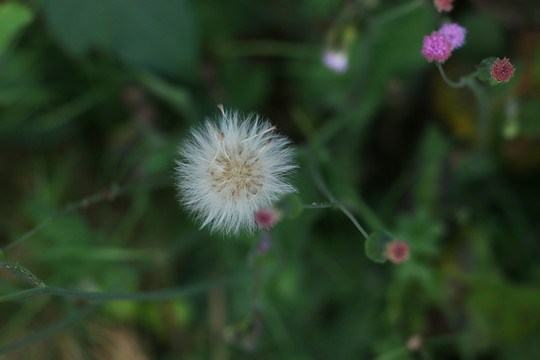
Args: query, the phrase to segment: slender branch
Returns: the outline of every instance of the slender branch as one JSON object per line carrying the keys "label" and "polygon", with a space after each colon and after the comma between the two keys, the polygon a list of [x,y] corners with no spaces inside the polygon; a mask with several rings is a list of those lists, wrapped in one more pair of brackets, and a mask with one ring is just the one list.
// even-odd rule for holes
{"label": "slender branch", "polygon": [[93,292],[73,290],[46,286],[38,288],[26,290],[10,294],[0,296],[0,302],[14,301],[38,295],[53,295],[85,300],[92,301],[111,301],[124,300],[137,301],[162,300],[197,294],[216,287],[221,287],[243,283],[252,277],[246,273],[238,276],[218,281],[208,282],[192,285],[185,287],[145,292],[135,293],[109,292]]}
{"label": "slender branch", "polygon": [[307,209],[313,209],[328,208],[335,207],[336,205],[336,204],[332,202],[326,203],[317,203],[313,202],[312,204],[304,204],[303,203],[302,208]]}
{"label": "slender branch", "polygon": [[487,105],[488,101],[487,95],[482,87],[476,80],[477,72],[473,72],[467,76],[461,78],[459,82],[454,82],[448,78],[441,64],[437,62],[436,64],[443,79],[449,86],[456,88],[461,88],[467,86],[471,89],[477,100],[478,104],[477,142],[477,147],[480,152],[485,150],[489,142],[489,122],[490,124],[488,109]]}
{"label": "slender branch", "polygon": [[435,62],[443,79],[449,86],[456,88],[461,88],[466,86],[467,84],[467,77],[463,77],[458,81],[460,82],[455,82],[449,79],[446,74],[442,66],[439,62]]}
{"label": "slender branch", "polygon": [[324,181],[320,172],[316,166],[314,161],[312,161],[311,165],[313,176],[315,183],[321,192],[339,209],[346,215],[360,232],[367,240],[368,234],[359,223],[350,211],[340,202],[333,195]]}
{"label": "slender branch", "polygon": [[190,286],[183,288],[158,291],[134,294],[114,293],[104,293],[73,291],[65,289],[48,287],[41,288],[23,291],[15,294],[0,296],[0,302],[20,299],[40,294],[56,295],[96,301],[96,303],[90,304],[85,307],[81,310],[57,322],[50,326],[40,330],[19,341],[0,347],[0,356],[32,343],[49,337],[57,333],[90,314],[104,301],[125,300],[143,301],[146,300],[161,300],[203,293],[215,288],[233,285],[244,282],[252,278],[246,274],[220,281],[212,282]]}
{"label": "slender branch", "polygon": [[41,280],[30,271],[27,269],[17,264],[0,261],[0,269],[4,269],[10,272],[24,281],[28,283],[37,288],[42,287],[45,285],[42,280]]}

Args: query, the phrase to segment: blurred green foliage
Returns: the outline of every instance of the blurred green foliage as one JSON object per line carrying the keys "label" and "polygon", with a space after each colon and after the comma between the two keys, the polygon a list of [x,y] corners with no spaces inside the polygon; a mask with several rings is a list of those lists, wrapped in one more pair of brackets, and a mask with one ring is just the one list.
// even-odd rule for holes
{"label": "blurred green foliage", "polygon": [[[0,2],[0,353],[9,359],[388,359],[532,359],[540,353],[540,190],[540,35],[538,25],[527,25],[531,9],[540,7],[535,0],[456,2],[453,12],[438,15],[431,1],[334,0],[300,1],[76,0],[10,1]],[[294,142],[300,167],[293,178],[299,194],[280,203],[287,213],[271,232],[272,247],[265,255],[256,252],[261,233],[230,239],[198,228],[176,201],[173,173],[176,148],[191,126],[217,114],[218,102],[245,113],[256,111],[267,117]],[[517,68],[515,78],[508,84],[488,89],[490,121],[487,128],[488,149],[477,150],[477,104],[468,89],[452,89],[442,82],[436,68],[421,56],[422,38],[448,19],[467,27],[467,43],[443,65],[454,80],[472,71],[484,57],[509,57]],[[356,216],[368,232],[385,231],[410,244],[411,260],[399,265],[372,262],[365,254],[365,239],[343,213],[334,208],[300,209],[299,204],[326,203],[311,170],[314,161],[333,195]],[[335,73],[320,61],[325,50],[342,46],[350,58],[347,73]],[[129,295],[163,290],[162,299],[129,299]],[[98,296],[119,296],[118,302]],[[34,275],[36,282],[23,282]]]}

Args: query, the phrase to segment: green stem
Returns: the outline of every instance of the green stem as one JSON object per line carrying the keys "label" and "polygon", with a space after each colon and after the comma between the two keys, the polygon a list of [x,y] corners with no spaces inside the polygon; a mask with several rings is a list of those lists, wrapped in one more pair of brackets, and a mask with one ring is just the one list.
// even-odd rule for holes
{"label": "green stem", "polygon": [[161,300],[170,299],[197,294],[213,288],[227,286],[245,282],[252,276],[244,274],[234,277],[219,281],[209,282],[202,283],[185,287],[154,291],[135,293],[107,292],[93,292],[73,290],[46,286],[29,290],[25,290],[11,294],[0,296],[0,302],[14,301],[38,295],[53,295],[91,301],[116,301],[121,300],[138,301]]}
{"label": "green stem", "polygon": [[30,271],[27,269],[17,264],[0,261],[0,267],[10,272],[26,282],[37,288],[45,286],[45,284]]}
{"label": "green stem", "polygon": [[466,86],[468,81],[468,77],[462,77],[459,82],[455,82],[449,79],[446,74],[442,66],[439,62],[435,62],[443,79],[449,86],[456,88],[461,88]]}
{"label": "green stem", "polygon": [[320,172],[316,167],[314,161],[312,161],[312,170],[313,176],[315,183],[321,192],[340,210],[346,215],[360,232],[367,240],[368,234],[359,223],[350,211],[340,202],[336,199],[324,181]]}
{"label": "green stem", "polygon": [[317,203],[313,202],[312,204],[304,204],[303,203],[302,208],[307,209],[315,209],[328,208],[335,207],[336,205],[336,204],[332,202],[326,203]]}
{"label": "green stem", "polygon": [[454,82],[448,78],[441,64],[437,62],[436,64],[443,79],[449,86],[456,88],[460,88],[468,86],[476,97],[478,104],[477,142],[477,148],[480,153],[485,151],[489,143],[489,126],[490,122],[488,110],[488,97],[481,85],[476,81],[477,72],[473,72],[467,76],[462,77],[459,82]]}

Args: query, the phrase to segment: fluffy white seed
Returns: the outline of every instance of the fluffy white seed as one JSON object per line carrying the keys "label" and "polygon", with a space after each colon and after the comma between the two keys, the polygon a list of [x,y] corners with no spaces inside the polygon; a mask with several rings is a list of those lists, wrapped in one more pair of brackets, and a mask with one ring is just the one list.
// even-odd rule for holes
{"label": "fluffy white seed", "polygon": [[194,128],[179,149],[180,160],[176,161],[177,186],[180,194],[180,201],[188,210],[192,212],[203,228],[208,226],[213,231],[220,230],[228,234],[246,230],[251,232],[257,228],[253,213],[261,208],[268,207],[285,195],[297,191],[288,182],[288,176],[296,166],[292,161],[292,153],[288,139],[276,133],[275,127],[255,114],[251,114],[243,118],[236,112],[224,112],[216,121],[206,121],[202,127]]}

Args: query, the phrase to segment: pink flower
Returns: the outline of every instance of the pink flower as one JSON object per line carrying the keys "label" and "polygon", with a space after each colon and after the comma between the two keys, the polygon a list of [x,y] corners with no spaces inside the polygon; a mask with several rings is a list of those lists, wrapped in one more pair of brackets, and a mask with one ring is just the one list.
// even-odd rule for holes
{"label": "pink flower", "polygon": [[445,35],[443,35],[438,32],[433,32],[430,36],[425,36],[423,40],[422,55],[430,62],[435,60],[441,63],[445,61],[449,58],[451,54],[452,46],[450,42]]}
{"label": "pink flower", "polygon": [[272,208],[263,208],[256,211],[254,215],[256,224],[260,227],[266,228],[270,228],[274,226],[276,222],[280,219],[280,213],[276,209]]}
{"label": "pink flower", "polygon": [[464,45],[465,41],[466,29],[455,23],[448,23],[450,24],[445,24],[439,29],[438,33],[444,35],[450,43],[452,51]]}
{"label": "pink flower", "polygon": [[504,57],[501,61],[498,57],[491,67],[491,78],[499,83],[507,82],[513,77],[515,69],[508,58]]}
{"label": "pink flower", "polygon": [[409,247],[408,243],[398,240],[394,240],[386,245],[385,255],[389,260],[395,264],[400,264],[409,259]]}
{"label": "pink flower", "polygon": [[442,11],[450,12],[453,8],[453,1],[455,0],[434,0],[434,4],[438,11],[439,12],[444,12]]}

